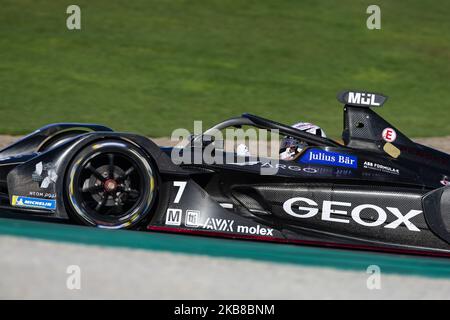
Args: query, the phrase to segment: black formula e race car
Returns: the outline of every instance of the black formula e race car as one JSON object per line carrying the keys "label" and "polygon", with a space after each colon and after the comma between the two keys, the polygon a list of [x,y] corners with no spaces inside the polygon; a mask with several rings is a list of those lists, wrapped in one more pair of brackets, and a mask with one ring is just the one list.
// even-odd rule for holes
{"label": "black formula e race car", "polygon": [[[450,156],[412,141],[374,112],[373,108],[382,106],[386,99],[382,94],[346,90],[337,97],[344,105],[344,129],[342,143],[250,114],[227,120],[198,135],[192,135],[184,147],[160,147],[147,138],[135,134],[114,132],[105,126],[67,123],[49,125],[38,130],[0,151],[0,174],[1,210],[28,216],[50,217],[103,228],[123,228],[295,243],[443,256],[450,256],[450,191],[448,178],[450,174]],[[303,147],[292,159],[283,160],[230,151],[212,133],[242,127],[251,127],[278,133],[280,137],[289,137],[301,142]],[[206,150],[214,160],[203,158]]]}

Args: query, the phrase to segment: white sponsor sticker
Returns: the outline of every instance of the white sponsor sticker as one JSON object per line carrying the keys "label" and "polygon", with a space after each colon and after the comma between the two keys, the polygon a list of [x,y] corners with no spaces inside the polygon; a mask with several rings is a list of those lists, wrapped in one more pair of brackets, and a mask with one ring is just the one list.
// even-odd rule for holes
{"label": "white sponsor sticker", "polygon": [[367,169],[391,174],[398,175],[400,174],[400,170],[399,169],[384,165],[368,161],[365,161],[364,164],[364,168]]}
{"label": "white sponsor sticker", "polygon": [[[413,231],[420,232],[420,229],[409,220],[423,212],[420,210],[411,210],[404,215],[398,208],[392,207],[382,208],[372,204],[364,204],[354,207],[352,203],[347,202],[327,201],[323,201],[321,208],[318,203],[308,198],[297,197],[286,200],[283,205],[283,208],[286,213],[294,217],[302,219],[315,217],[320,211],[322,220],[338,223],[348,223],[352,220],[360,225],[368,227],[375,227],[384,225],[384,228],[395,229],[401,225],[405,226],[408,230]],[[364,221],[362,212],[370,211],[373,217],[377,217],[372,221]],[[388,214],[397,219],[387,224],[387,218]],[[332,217],[339,214],[342,217]]]}
{"label": "white sponsor sticker", "polygon": [[170,225],[179,226],[181,225],[182,214],[182,210],[180,209],[174,209],[168,208],[166,214],[166,225]]}
{"label": "white sponsor sticker", "polygon": [[239,225],[235,226],[235,221],[227,219],[215,218],[208,217],[204,222],[200,222],[201,218],[200,211],[196,210],[186,210],[185,223],[185,227],[199,228],[223,232],[234,232],[251,235],[266,236],[273,236],[274,229],[270,228],[263,227],[259,225],[253,226]]}
{"label": "white sponsor sticker", "polygon": [[186,212],[185,225],[189,227],[197,227],[201,224],[199,222],[200,220],[200,211],[196,210],[187,210]]}
{"label": "white sponsor sticker", "polygon": [[383,139],[387,142],[393,143],[397,138],[397,134],[395,130],[391,128],[385,128],[382,133],[382,135]]}

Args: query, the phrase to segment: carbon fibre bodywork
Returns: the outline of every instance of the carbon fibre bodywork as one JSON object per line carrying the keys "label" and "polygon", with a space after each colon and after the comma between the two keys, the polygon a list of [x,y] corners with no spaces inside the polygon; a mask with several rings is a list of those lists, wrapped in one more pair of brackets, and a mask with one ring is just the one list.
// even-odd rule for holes
{"label": "carbon fibre bodywork", "polygon": [[[339,99],[345,99],[343,144],[324,138],[315,136],[272,121],[248,114],[218,124],[215,129],[248,125],[270,130],[278,130],[281,134],[306,141],[308,145],[295,159],[287,161],[260,157],[240,159],[235,153],[231,155],[217,145],[214,149],[216,162],[203,161],[202,155],[206,147],[214,145],[214,140],[198,145],[196,136],[183,148],[169,148],[159,147],[147,138],[134,134],[114,132],[106,127],[94,125],[66,124],[51,125],[39,130],[1,151],[0,167],[1,207],[27,214],[69,220],[71,215],[68,199],[67,170],[76,155],[88,145],[101,144],[104,140],[125,141],[139,148],[157,169],[156,190],[157,199],[148,216],[136,229],[143,230],[187,233],[215,236],[377,250],[443,256],[450,256],[450,189],[447,184],[450,173],[450,155],[415,143],[375,113],[371,108],[387,98],[376,95],[371,101],[374,105],[363,106],[365,100],[347,101],[356,97],[351,91]],[[201,161],[173,161],[173,154],[190,153],[189,160],[198,157]],[[275,174],[264,175],[262,169],[275,169]],[[200,137],[209,138],[209,130]]]}

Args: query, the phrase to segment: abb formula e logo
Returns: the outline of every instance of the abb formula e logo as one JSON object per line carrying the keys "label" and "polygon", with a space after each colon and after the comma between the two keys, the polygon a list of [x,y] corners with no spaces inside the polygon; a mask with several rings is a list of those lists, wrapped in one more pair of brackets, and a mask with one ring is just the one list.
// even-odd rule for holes
{"label": "abb formula e logo", "polygon": [[[349,217],[358,224],[368,227],[376,227],[385,224],[383,228],[395,229],[403,224],[409,230],[419,232],[420,230],[409,220],[423,212],[419,210],[411,210],[404,215],[398,208],[392,207],[383,208],[372,204],[364,204],[353,207],[352,203],[332,201],[323,201],[321,209],[316,202],[310,199],[302,197],[297,197],[284,201],[283,208],[286,213],[297,218],[311,218],[317,215],[321,210],[321,220],[339,223],[350,223]],[[362,213],[370,213],[370,217],[374,217],[370,221],[362,219]],[[389,213],[397,219],[385,225]],[[335,215],[342,215],[339,218]]]}

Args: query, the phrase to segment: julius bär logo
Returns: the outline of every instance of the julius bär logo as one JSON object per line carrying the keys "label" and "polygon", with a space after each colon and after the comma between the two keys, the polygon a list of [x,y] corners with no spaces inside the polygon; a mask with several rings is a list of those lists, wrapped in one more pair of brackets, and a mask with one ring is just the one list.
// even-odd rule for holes
{"label": "julius b\u00e4r logo", "polygon": [[305,154],[300,161],[302,163],[307,163],[324,165],[344,167],[353,168],[357,168],[358,159],[357,156],[335,152],[331,152],[323,150],[313,149],[309,149]]}

